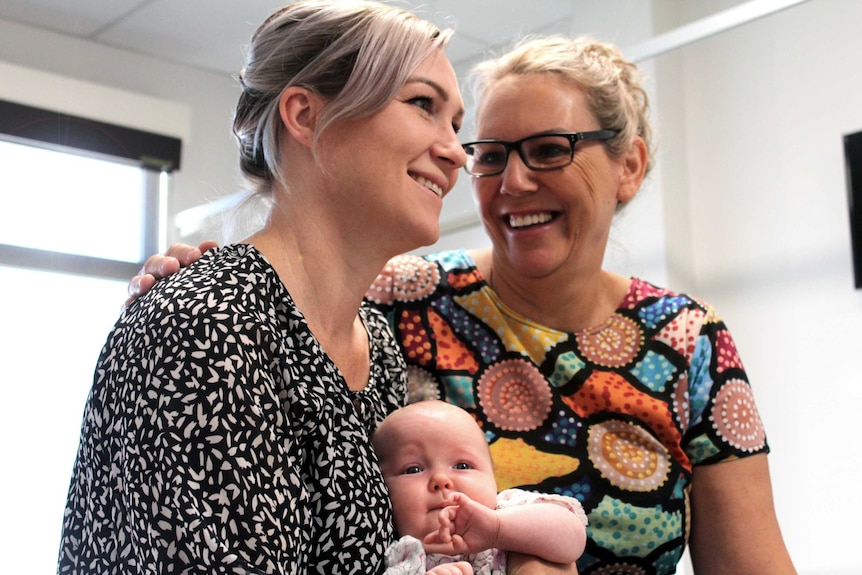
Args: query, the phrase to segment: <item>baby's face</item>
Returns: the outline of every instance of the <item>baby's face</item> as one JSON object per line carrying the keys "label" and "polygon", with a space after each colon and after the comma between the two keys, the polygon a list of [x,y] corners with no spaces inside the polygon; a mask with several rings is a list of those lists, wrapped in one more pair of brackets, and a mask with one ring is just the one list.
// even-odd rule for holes
{"label": "baby's face", "polygon": [[444,501],[452,491],[461,492],[489,508],[495,508],[497,489],[488,447],[483,434],[470,415],[463,411],[444,404],[432,407],[432,403],[409,413],[400,413],[386,424],[385,441],[380,444],[375,442],[385,481],[389,490],[394,512],[396,528],[400,536],[410,535],[420,539],[438,528],[438,515]]}

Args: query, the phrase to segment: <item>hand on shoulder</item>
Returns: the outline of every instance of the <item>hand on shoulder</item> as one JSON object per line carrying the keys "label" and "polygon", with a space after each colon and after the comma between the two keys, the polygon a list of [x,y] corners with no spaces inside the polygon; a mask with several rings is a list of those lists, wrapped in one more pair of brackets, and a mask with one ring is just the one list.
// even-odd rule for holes
{"label": "hand on shoulder", "polygon": [[171,245],[165,253],[152,255],[146,260],[138,275],[132,277],[128,285],[128,297],[123,306],[125,310],[132,302],[146,293],[155,285],[157,281],[177,272],[180,268],[189,266],[201,257],[203,253],[219,246],[215,241],[207,240],[196,246],[179,243]]}

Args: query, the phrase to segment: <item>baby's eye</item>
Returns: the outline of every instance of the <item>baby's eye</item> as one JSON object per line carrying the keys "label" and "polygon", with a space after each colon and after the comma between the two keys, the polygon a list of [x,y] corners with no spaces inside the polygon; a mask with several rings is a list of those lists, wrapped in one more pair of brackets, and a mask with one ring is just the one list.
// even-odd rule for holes
{"label": "baby's eye", "polygon": [[407,475],[408,474],[416,474],[421,472],[422,470],[420,466],[416,465],[412,465],[404,469],[402,473],[403,474]]}
{"label": "baby's eye", "polygon": [[472,466],[468,463],[464,462],[460,462],[460,463],[455,464],[454,468],[458,470],[467,470],[472,469]]}

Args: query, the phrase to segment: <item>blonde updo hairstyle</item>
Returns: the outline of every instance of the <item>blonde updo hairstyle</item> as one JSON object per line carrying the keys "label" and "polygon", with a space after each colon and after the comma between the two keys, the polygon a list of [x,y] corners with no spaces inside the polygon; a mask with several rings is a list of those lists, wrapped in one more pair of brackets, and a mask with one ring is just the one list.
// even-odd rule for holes
{"label": "blonde updo hairstyle", "polygon": [[597,119],[601,129],[617,130],[620,134],[604,143],[611,156],[618,158],[628,150],[637,135],[643,139],[647,148],[647,174],[653,165],[653,131],[648,118],[649,110],[648,96],[641,85],[642,80],[636,64],[627,61],[615,46],[586,37],[571,39],[560,36],[528,37],[521,40],[509,51],[500,57],[483,62],[475,66],[472,72],[472,90],[480,112],[482,107],[484,94],[498,81],[510,75],[528,76],[542,74],[553,74],[585,93],[590,111]]}
{"label": "blonde updo hairstyle", "polygon": [[239,143],[241,172],[252,194],[270,196],[274,181],[285,182],[280,165],[280,137],[282,126],[279,110],[279,97],[287,87],[302,86],[325,98],[327,103],[316,127],[315,142],[326,128],[338,120],[367,117],[380,110],[394,97],[421,62],[435,50],[445,48],[452,34],[451,30],[442,31],[432,24],[404,10],[375,2],[335,0],[300,0],[277,11],[261,24],[251,39],[245,66],[239,78],[242,91],[235,110],[233,131]]}

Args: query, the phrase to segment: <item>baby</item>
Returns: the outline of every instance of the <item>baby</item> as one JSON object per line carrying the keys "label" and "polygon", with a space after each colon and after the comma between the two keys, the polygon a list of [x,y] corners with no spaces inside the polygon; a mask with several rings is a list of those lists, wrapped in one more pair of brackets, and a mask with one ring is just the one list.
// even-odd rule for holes
{"label": "baby", "polygon": [[579,502],[573,498],[535,493],[512,489],[498,493],[489,449],[483,433],[471,415],[459,408],[441,401],[421,401],[394,412],[381,423],[372,439],[390,495],[396,529],[401,538],[387,550],[387,575],[433,573],[437,575],[506,574],[506,551],[529,554],[554,563],[574,563],[584,550],[586,517]]}

